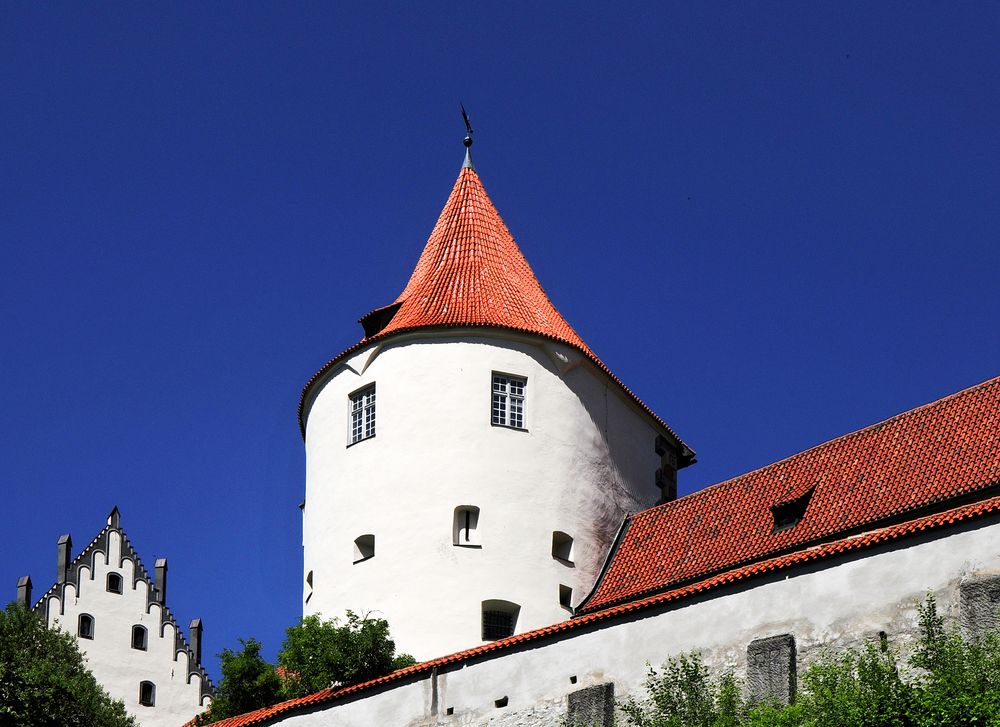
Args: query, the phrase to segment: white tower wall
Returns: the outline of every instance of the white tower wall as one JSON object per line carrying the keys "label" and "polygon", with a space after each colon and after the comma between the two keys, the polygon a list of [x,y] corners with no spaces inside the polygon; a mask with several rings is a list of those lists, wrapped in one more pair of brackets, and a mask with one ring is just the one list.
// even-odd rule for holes
{"label": "white tower wall", "polygon": [[[303,529],[305,574],[304,613],[340,617],[348,609],[387,618],[398,649],[423,659],[481,644],[481,603],[495,598],[521,605],[515,633],[554,623],[570,615],[560,604],[560,585],[571,587],[573,606],[591,589],[624,516],[656,503],[655,472],[662,462],[654,449],[657,435],[666,433],[577,349],[541,338],[480,329],[403,334],[365,348],[344,360],[315,385],[306,404],[307,490]],[[491,425],[492,372],[526,377],[525,432]],[[372,383],[376,384],[376,436],[350,445],[349,394]],[[453,513],[458,506],[479,506],[479,549],[453,545]],[[552,557],[553,530],[575,538],[572,566]],[[354,564],[354,539],[365,534],[375,535],[375,556]]]}

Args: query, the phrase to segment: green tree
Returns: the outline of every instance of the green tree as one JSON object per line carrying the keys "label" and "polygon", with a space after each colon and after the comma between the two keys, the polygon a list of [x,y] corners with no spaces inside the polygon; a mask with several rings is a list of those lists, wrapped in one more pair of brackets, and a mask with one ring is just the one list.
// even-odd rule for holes
{"label": "green tree", "polygon": [[284,695],[289,698],[306,695],[334,685],[346,685],[367,681],[416,662],[410,655],[395,655],[395,645],[390,636],[388,623],[384,619],[359,617],[348,610],[346,623],[342,625],[336,619],[324,620],[316,615],[304,617],[299,624],[289,628],[277,661],[284,670]]}
{"label": "green tree", "polygon": [[88,669],[74,637],[63,631],[49,628],[34,614],[15,604],[10,604],[0,614],[0,727],[135,727],[135,721],[126,713],[123,703],[112,699],[96,681]]}
{"label": "green tree", "polygon": [[227,648],[220,653],[222,677],[208,713],[199,718],[199,725],[248,712],[277,703],[281,697],[281,681],[273,666],[260,655],[261,643],[253,638],[239,640],[243,649],[235,652]]}
{"label": "green tree", "polygon": [[390,636],[388,624],[384,619],[361,618],[349,611],[346,622],[341,626],[337,620],[324,620],[315,615],[305,617],[286,631],[286,638],[278,657],[279,670],[260,655],[261,643],[254,639],[240,640],[243,647],[239,653],[226,649],[220,654],[222,678],[209,711],[198,718],[198,724],[206,724],[316,692],[332,686],[353,684],[375,678],[417,662],[410,655],[395,655],[395,645]]}

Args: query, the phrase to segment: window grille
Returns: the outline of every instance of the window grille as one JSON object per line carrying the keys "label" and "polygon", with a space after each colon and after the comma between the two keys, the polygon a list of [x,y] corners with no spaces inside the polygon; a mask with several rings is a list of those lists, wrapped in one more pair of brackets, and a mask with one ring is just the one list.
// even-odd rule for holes
{"label": "window grille", "polygon": [[351,431],[351,444],[375,436],[376,412],[375,408],[376,400],[375,384],[350,395]]}
{"label": "window grille", "polygon": [[107,577],[106,586],[106,590],[111,593],[120,594],[123,592],[123,584],[122,577],[116,573],[109,573]]}
{"label": "window grille", "polygon": [[78,621],[78,637],[86,639],[94,639],[94,621],[93,617],[87,614],[80,614]]}
{"label": "window grille", "polygon": [[139,696],[139,705],[151,707],[155,705],[155,686],[152,682],[144,681],[140,683]]}
{"label": "window grille", "polygon": [[514,615],[508,611],[500,610],[483,610],[482,617],[482,630],[483,640],[495,640],[507,637],[513,635],[514,629]]}
{"label": "window grille", "polygon": [[493,374],[492,399],[492,424],[520,429],[524,429],[524,416],[526,379],[502,374]]}
{"label": "window grille", "polygon": [[144,627],[136,625],[132,629],[132,648],[139,650],[146,650],[147,646],[147,631]]}

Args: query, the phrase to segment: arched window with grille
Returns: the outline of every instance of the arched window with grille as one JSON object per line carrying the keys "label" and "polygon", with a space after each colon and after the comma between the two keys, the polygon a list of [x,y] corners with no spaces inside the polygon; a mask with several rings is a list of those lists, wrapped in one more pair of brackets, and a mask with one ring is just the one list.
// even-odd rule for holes
{"label": "arched window with grille", "polygon": [[482,601],[482,640],[487,641],[496,640],[512,636],[515,632],[517,620],[520,608],[518,604],[509,601],[493,599]]}
{"label": "arched window with grille", "polygon": [[147,650],[147,631],[145,627],[138,625],[134,625],[132,628],[132,636],[131,645],[133,649],[142,650]]}
{"label": "arched window with grille", "polygon": [[122,594],[123,590],[123,580],[120,574],[116,573],[108,573],[106,581],[106,591],[111,593]]}

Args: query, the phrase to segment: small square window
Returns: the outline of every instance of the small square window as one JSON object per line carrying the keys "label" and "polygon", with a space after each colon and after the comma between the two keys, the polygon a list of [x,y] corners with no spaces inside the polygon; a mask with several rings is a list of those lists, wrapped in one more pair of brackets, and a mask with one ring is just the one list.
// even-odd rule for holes
{"label": "small square window", "polygon": [[521,429],[525,429],[525,397],[526,379],[503,374],[494,373],[492,388],[492,416],[491,420],[493,425]]}
{"label": "small square window", "polygon": [[373,384],[350,395],[350,410],[351,424],[350,443],[352,444],[375,436],[376,430],[376,392],[375,385]]}

